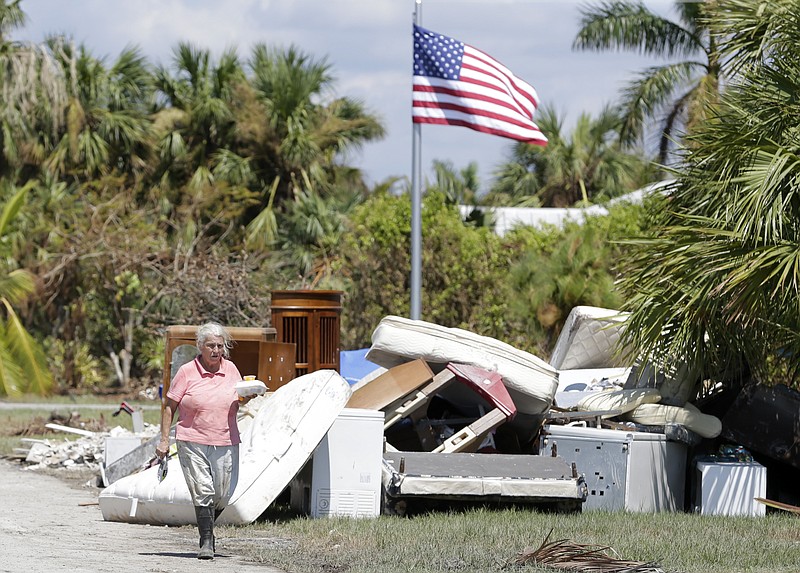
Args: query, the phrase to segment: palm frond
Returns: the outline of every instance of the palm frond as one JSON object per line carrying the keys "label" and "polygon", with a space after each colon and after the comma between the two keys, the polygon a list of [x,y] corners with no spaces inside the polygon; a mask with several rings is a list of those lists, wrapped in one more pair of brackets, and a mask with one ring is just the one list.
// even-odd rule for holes
{"label": "palm frond", "polygon": [[[757,241],[776,241],[785,236],[785,226],[794,222],[787,221],[785,215],[792,205],[800,202],[798,179],[800,172],[800,158],[793,149],[788,149],[782,146],[775,146],[771,149],[760,149],[756,151],[754,159],[750,166],[743,169],[740,175],[732,180],[739,190],[737,199],[732,205],[732,214],[738,231],[747,237],[751,237]],[[759,213],[760,217],[752,217],[752,213]]]}
{"label": "palm frond", "polygon": [[275,244],[279,233],[276,215],[274,209],[274,203],[276,192],[280,183],[280,179],[276,177],[270,187],[268,195],[269,197],[267,205],[246,227],[246,239],[248,247],[255,249],[262,248],[268,248]]}
{"label": "palm frond", "polygon": [[16,216],[25,202],[27,193],[35,183],[31,181],[19,189],[6,201],[0,214],[0,238],[8,231],[10,223]]}
{"label": "palm frond", "polygon": [[10,305],[6,300],[2,300],[6,310],[6,321],[4,332],[10,352],[15,362],[24,374],[25,380],[22,386],[25,392],[31,392],[42,395],[47,394],[53,384],[52,376],[47,366],[47,362],[44,353],[41,348],[24,328],[19,318]]}
{"label": "palm frond", "polygon": [[636,51],[642,54],[670,57],[696,54],[702,50],[702,42],[695,34],[679,25],[648,10],[643,4],[623,1],[610,1],[583,8],[579,33],[573,43],[573,49],[594,50],[603,50],[612,49]]}
{"label": "palm frond", "polygon": [[705,71],[702,63],[689,61],[651,67],[639,74],[638,78],[631,82],[624,90],[620,105],[622,115],[625,119],[621,129],[622,140],[628,143],[632,143],[641,136],[644,130],[646,118],[654,116],[669,103],[677,90],[681,90],[698,77],[700,71]]}
{"label": "palm frond", "polygon": [[5,325],[0,322],[0,395],[4,395],[13,397],[23,395],[25,386],[24,373],[15,360],[6,342],[5,331]]}
{"label": "palm frond", "polygon": [[616,552],[608,546],[581,544],[565,539],[548,542],[552,529],[538,549],[521,551],[513,561],[515,565],[530,564],[568,571],[574,571],[582,573],[663,573],[662,569],[654,563],[627,560],[616,557]]}
{"label": "palm frond", "polygon": [[32,293],[35,289],[34,277],[30,272],[24,269],[15,269],[13,271],[0,275],[0,297],[13,303],[19,302]]}
{"label": "palm frond", "polygon": [[188,185],[189,189],[190,189],[197,193],[210,187],[214,184],[214,174],[204,165],[200,165],[194,171]]}
{"label": "palm frond", "polygon": [[751,67],[782,56],[785,50],[796,44],[799,38],[800,18],[793,0],[772,0],[768,2],[755,2],[751,0],[725,0],[717,3],[713,16],[708,23],[710,30],[721,39],[720,46],[721,55],[728,59],[732,72],[738,73]]}
{"label": "palm frond", "polygon": [[221,181],[225,181],[233,185],[245,185],[251,182],[253,174],[249,158],[243,157],[228,149],[221,149],[212,156],[213,174],[215,179]]}

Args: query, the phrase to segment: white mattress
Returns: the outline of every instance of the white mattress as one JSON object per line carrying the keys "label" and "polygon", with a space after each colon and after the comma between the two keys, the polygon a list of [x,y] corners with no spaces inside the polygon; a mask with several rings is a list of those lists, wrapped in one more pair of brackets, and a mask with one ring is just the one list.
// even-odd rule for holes
{"label": "white mattress", "polygon": [[662,396],[661,404],[677,406],[682,406],[693,397],[699,382],[699,376],[692,374],[685,362],[677,362],[656,364],[649,362],[635,367],[627,386],[632,387],[653,387],[658,388]]}
{"label": "white mattress", "polygon": [[620,337],[627,315],[616,310],[587,306],[577,306],[572,309],[558,338],[549,361],[550,365],[559,370],[606,368],[633,365],[630,358],[631,364],[626,364],[625,360],[615,355]]}
{"label": "white mattress", "polygon": [[431,365],[444,365],[450,362],[466,364],[497,372],[503,377],[503,381],[519,412],[526,414],[542,414],[550,408],[558,385],[558,377],[555,369],[536,356],[517,349],[506,343],[461,329],[449,328],[423,321],[407,319],[395,316],[387,316],[382,319],[372,335],[372,346],[365,357],[374,363],[389,369],[410,360],[423,359]]}
{"label": "white mattress", "polygon": [[[350,398],[351,390],[346,380],[333,370],[321,370],[296,378],[272,394],[256,398],[240,411],[239,422],[241,438],[238,480],[228,505],[216,522],[224,524],[248,524],[260,516],[302,468]],[[168,474],[162,483],[157,480],[157,466],[118,480],[102,491],[98,497],[104,520],[165,525],[186,525],[196,523],[195,513],[178,459],[175,455],[169,462]]]}

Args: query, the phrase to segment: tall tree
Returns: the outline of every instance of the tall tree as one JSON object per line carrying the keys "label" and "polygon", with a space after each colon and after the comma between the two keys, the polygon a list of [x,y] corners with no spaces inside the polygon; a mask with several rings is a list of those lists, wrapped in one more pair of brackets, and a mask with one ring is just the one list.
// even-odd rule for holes
{"label": "tall tree", "polygon": [[291,204],[296,193],[345,194],[364,191],[360,174],[342,165],[348,154],[359,149],[366,143],[383,137],[384,129],[377,117],[369,113],[362,103],[351,98],[334,96],[334,78],[327,60],[317,60],[293,46],[285,50],[258,45],[254,49],[249,64],[257,100],[263,108],[268,122],[266,129],[251,132],[248,144],[253,150],[254,166],[264,187],[259,211],[248,227],[250,243],[255,246],[270,244],[276,238],[275,212],[285,202]]}
{"label": "tall tree", "polygon": [[484,199],[484,204],[495,204],[534,207],[568,207],[580,202],[584,204],[620,195],[638,188],[651,181],[653,171],[648,161],[621,146],[616,133],[620,120],[614,111],[607,107],[596,119],[582,113],[570,135],[563,133],[563,121],[553,108],[545,108],[537,121],[544,132],[548,134],[549,144],[543,148],[522,143],[514,144],[511,160],[498,169],[496,181],[489,193]]}
{"label": "tall tree", "polygon": [[215,63],[210,52],[188,43],[179,43],[174,50],[171,67],[159,66],[155,72],[155,84],[161,109],[154,115],[154,129],[159,164],[155,174],[161,201],[169,203],[167,207],[173,220],[181,221],[182,228],[192,234],[201,226],[225,212],[225,220],[233,220],[241,214],[253,199],[250,159],[239,153],[235,144],[236,122],[232,108],[241,84],[246,81],[236,50],[226,50]]}
{"label": "tall tree", "polygon": [[11,32],[25,23],[26,17],[20,6],[21,0],[12,1],[0,0],[0,91],[0,145],[2,149],[2,160],[0,164],[0,175],[14,175],[30,165],[29,172],[22,177],[38,172],[44,153],[37,141],[39,131],[54,135],[63,124],[68,99],[65,79],[60,67],[50,51],[43,45],[14,42],[9,39]]}
{"label": "tall tree", "polygon": [[715,35],[709,32],[707,23],[718,2],[674,2],[679,21],[671,20],[655,13],[638,1],[612,0],[584,7],[581,11],[581,27],[572,46],[580,50],[626,50],[676,61],[648,68],[625,88],[620,105],[623,120],[620,131],[623,141],[629,143],[639,140],[645,132],[647,119],[655,118],[659,123],[660,137],[659,160],[663,165],[667,160],[671,144],[680,138],[678,131],[681,126],[688,131],[704,119],[710,108],[718,99],[723,76],[722,63]]}
{"label": "tall tree", "polygon": [[742,71],[741,79],[727,88],[715,117],[697,128],[684,155],[685,166],[662,207],[654,212],[654,224],[648,239],[641,241],[621,284],[629,295],[631,315],[626,335],[645,355],[685,360],[699,372],[719,380],[753,370],[762,382],[771,381],[765,372],[780,362],[797,372],[796,356],[800,355],[800,160],[800,101],[800,4],[793,1],[721,0],[718,7],[725,16],[726,36],[721,48]]}
{"label": "tall tree", "polygon": [[50,50],[60,64],[68,87],[69,99],[66,111],[66,124],[56,137],[45,165],[57,176],[68,175],[84,180],[113,172],[125,173],[133,177],[145,172],[150,151],[150,122],[148,116],[153,97],[149,71],[145,58],[138,49],[126,48],[111,66],[107,68],[103,61],[92,56],[84,45],[77,50],[63,37],[53,37],[48,40]]}

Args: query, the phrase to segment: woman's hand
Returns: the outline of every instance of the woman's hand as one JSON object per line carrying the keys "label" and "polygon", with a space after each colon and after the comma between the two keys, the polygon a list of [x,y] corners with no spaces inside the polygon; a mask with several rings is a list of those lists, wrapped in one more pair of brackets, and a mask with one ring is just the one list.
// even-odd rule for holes
{"label": "woman's hand", "polygon": [[156,455],[159,459],[163,459],[168,453],[170,448],[169,437],[163,437],[159,443],[156,447]]}

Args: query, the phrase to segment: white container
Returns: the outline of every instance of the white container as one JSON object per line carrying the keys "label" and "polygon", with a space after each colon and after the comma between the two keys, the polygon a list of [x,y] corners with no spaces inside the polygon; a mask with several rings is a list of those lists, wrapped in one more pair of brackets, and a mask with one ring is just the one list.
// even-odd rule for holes
{"label": "white container", "polygon": [[133,435],[135,436],[109,436],[105,438],[104,453],[104,465],[107,467],[130,452],[142,445],[142,437]]}
{"label": "white container", "polygon": [[540,443],[540,455],[551,455],[553,449],[569,463],[575,463],[578,474],[584,474],[589,493],[583,506],[583,510],[596,510],[644,512],[679,511],[684,510],[684,490],[687,452],[684,444],[667,441],[664,434],[583,427],[550,425],[545,427]]}
{"label": "white container", "polygon": [[312,517],[346,516],[351,517],[377,517],[381,511],[381,486],[384,412],[375,410],[345,408],[341,412],[326,435],[314,451],[312,465],[310,511]]}
{"label": "white container", "polygon": [[767,469],[756,462],[711,461],[701,460],[696,463],[695,484],[695,510],[702,514],[733,516],[739,515],[750,516],[763,516],[766,512],[766,505],[755,501],[756,497],[766,498]]}
{"label": "white container", "polygon": [[240,397],[245,397],[264,394],[268,387],[261,381],[247,376],[245,379],[235,384],[235,389]]}

